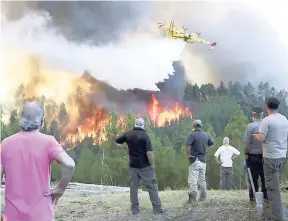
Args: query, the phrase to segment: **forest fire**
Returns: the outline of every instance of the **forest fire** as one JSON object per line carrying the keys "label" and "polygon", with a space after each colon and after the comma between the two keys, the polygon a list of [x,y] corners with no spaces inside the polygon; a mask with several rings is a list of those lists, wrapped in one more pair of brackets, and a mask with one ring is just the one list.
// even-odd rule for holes
{"label": "forest fire", "polygon": [[[76,146],[77,142],[80,142],[86,138],[92,138],[95,144],[100,144],[108,139],[105,131],[105,127],[109,121],[108,117],[108,113],[103,109],[99,109],[94,116],[87,117],[77,129],[74,133],[70,133],[65,136],[65,141],[61,141],[62,145],[70,146],[66,150],[71,150]],[[145,111],[148,115],[147,117],[151,122],[153,127],[162,127],[166,125],[170,125],[172,121],[178,121],[181,116],[191,116],[192,112],[186,107],[183,107],[180,103],[176,102],[170,108],[161,105],[157,99],[154,93],[152,93],[152,102],[147,105],[147,110]],[[120,126],[124,129],[128,129],[123,123],[125,119],[124,115],[118,116],[118,121],[117,126]],[[145,113],[138,113],[139,116]]]}
{"label": "forest fire", "polygon": [[175,102],[175,103],[172,108],[164,107],[160,105],[158,100],[156,99],[155,94],[152,94],[152,102],[148,107],[148,112],[149,118],[153,123],[155,127],[161,127],[168,123],[169,124],[173,121],[178,121],[180,116],[191,116],[192,114],[187,107],[183,107],[179,102]]}
{"label": "forest fire", "polygon": [[83,122],[81,126],[78,127],[74,133],[68,133],[65,137],[65,141],[62,141],[61,144],[69,146],[66,150],[70,150],[74,148],[77,142],[81,142],[83,140],[88,137],[92,138],[94,140],[94,144],[100,144],[107,139],[105,132],[105,127],[107,120],[107,113],[103,111],[99,111],[97,115],[95,116],[86,118]]}
{"label": "forest fire", "polygon": [[[156,95],[162,96],[165,92],[154,92],[142,90],[121,91],[94,78],[85,72],[80,78],[67,71],[55,70],[51,68],[44,62],[36,56],[28,55],[24,52],[16,50],[8,50],[4,60],[0,60],[5,63],[4,70],[1,71],[1,77],[5,80],[0,82],[0,93],[5,100],[1,101],[7,106],[11,106],[11,110],[15,109],[17,114],[22,104],[27,101],[34,100],[41,102],[44,106],[45,110],[45,120],[47,128],[45,132],[54,136],[67,148],[72,149],[79,143],[86,138],[90,138],[93,143],[99,145],[108,139],[105,127],[110,124],[113,126],[121,127],[122,131],[131,129],[133,123],[125,125],[126,114],[129,109],[138,116],[146,116],[151,122],[152,127],[162,127],[174,121],[178,121],[181,116],[192,116],[191,110],[177,102],[178,98],[172,98],[168,95],[159,99]],[[109,113],[112,104],[117,104],[116,108],[119,114],[116,125],[109,118]],[[5,123],[9,124],[9,111],[3,117],[8,119]]]}

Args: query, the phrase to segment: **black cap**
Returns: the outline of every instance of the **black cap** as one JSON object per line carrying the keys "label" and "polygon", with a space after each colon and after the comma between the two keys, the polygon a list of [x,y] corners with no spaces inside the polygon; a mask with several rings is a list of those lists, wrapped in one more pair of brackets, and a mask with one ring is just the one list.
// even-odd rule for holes
{"label": "black cap", "polygon": [[279,105],[280,105],[280,101],[275,97],[270,97],[272,98],[267,99],[266,104],[268,107],[268,108],[273,109],[273,110],[278,109]]}
{"label": "black cap", "polygon": [[258,114],[262,113],[263,112],[263,108],[259,106],[255,106],[252,108],[252,112],[254,112]]}

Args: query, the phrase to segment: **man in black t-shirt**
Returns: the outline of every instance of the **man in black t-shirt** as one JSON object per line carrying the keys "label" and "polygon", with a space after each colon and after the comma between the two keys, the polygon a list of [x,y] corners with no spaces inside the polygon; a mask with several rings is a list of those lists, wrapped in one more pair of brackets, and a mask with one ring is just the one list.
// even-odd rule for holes
{"label": "man in black t-shirt", "polygon": [[196,200],[198,189],[198,178],[201,189],[200,200],[205,200],[206,198],[206,150],[207,146],[212,146],[215,144],[206,133],[201,130],[202,126],[201,120],[197,119],[193,121],[193,127],[194,131],[190,135],[187,140],[186,146],[186,150],[190,165],[189,168],[189,176],[188,180],[190,188],[189,198],[189,202]]}
{"label": "man in black t-shirt", "polygon": [[154,214],[159,214],[163,213],[161,202],[158,195],[158,185],[154,169],[153,162],[153,150],[152,145],[150,139],[148,135],[144,129],[144,120],[141,118],[137,118],[134,129],[116,138],[115,141],[118,145],[119,144],[127,143],[128,147],[129,159],[129,174],[130,192],[131,210],[134,215],[140,213],[138,197],[138,191],[139,185],[141,178],[147,187],[152,204]]}

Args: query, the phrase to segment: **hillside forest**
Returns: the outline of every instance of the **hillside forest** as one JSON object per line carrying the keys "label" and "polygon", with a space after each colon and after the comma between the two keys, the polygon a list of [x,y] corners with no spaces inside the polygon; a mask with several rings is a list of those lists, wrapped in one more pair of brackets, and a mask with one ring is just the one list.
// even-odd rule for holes
{"label": "hillside forest", "polygon": [[[240,157],[235,158],[233,168],[233,189],[246,189],[243,167],[244,156],[243,154],[244,146],[241,140],[248,123],[251,122],[251,109],[253,105],[261,105],[265,109],[265,99],[270,96],[275,96],[281,101],[280,112],[287,117],[288,113],[287,102],[288,92],[284,90],[278,91],[266,82],[255,86],[250,83],[244,85],[238,82],[230,82],[226,87],[222,81],[220,86],[216,87],[212,84],[204,84],[200,86],[196,84],[186,84],[183,97],[180,102],[188,107],[192,114],[186,114],[161,126],[155,126],[145,115],[146,123],[145,128],[150,136],[153,145],[155,157],[155,168],[160,190],[169,189],[183,189],[188,187],[187,181],[188,173],[188,162],[185,152],[185,142],[192,129],[192,118],[200,118],[204,124],[203,128],[215,142],[214,147],[208,149],[207,160],[207,184],[209,189],[219,189],[219,167],[213,156],[217,149],[222,144],[223,136],[229,136],[230,144],[237,148],[241,153]],[[106,138],[95,143],[95,136],[103,136],[96,133],[75,140],[71,143],[67,142],[67,134],[63,128],[69,123],[69,114],[64,103],[58,104],[43,97],[26,97],[21,85],[15,97],[17,107],[9,111],[8,120],[2,122],[2,139],[19,131],[18,121],[19,115],[19,108],[26,100],[37,100],[43,103],[49,120],[46,121],[42,132],[56,137],[76,163],[76,168],[73,181],[78,182],[109,185],[128,186],[128,164],[127,145],[118,146],[114,142],[114,138],[125,131],[133,128],[137,114],[130,110],[123,115],[117,111],[117,106],[112,106],[106,115],[107,120],[103,128]],[[52,181],[58,180],[60,176],[61,165],[53,164],[52,173]],[[79,97],[79,87],[74,95]],[[281,179],[287,178],[287,171]]]}

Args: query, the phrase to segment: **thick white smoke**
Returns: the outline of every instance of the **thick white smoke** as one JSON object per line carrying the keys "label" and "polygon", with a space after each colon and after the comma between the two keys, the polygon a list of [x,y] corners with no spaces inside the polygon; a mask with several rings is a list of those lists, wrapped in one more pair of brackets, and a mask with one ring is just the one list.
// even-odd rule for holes
{"label": "thick white smoke", "polygon": [[155,83],[162,81],[167,78],[169,74],[173,74],[174,70],[172,65],[174,61],[180,60],[180,56],[184,48],[185,43],[178,41],[148,36],[139,38],[123,43],[98,46],[86,44],[78,44],[68,41],[61,35],[50,25],[51,19],[47,13],[30,13],[18,20],[14,21],[10,21],[4,20],[2,28],[2,44],[15,48],[23,50],[29,54],[37,56],[45,62],[50,69],[73,72],[76,75],[81,76],[85,70],[87,71],[97,79],[104,81],[116,88],[125,90],[133,88],[138,88],[146,90],[158,90]]}

